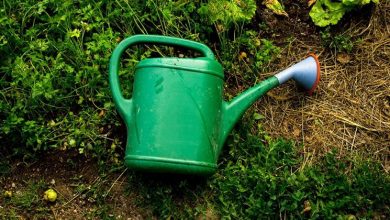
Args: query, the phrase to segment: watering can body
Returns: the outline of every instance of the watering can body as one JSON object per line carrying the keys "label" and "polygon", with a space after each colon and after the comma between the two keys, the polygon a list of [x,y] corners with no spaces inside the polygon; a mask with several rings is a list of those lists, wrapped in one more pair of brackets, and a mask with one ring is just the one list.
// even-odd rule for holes
{"label": "watering can body", "polygon": [[[142,61],[136,67],[133,91],[132,104],[128,110],[131,115],[126,121],[128,128],[128,145],[125,158],[126,163],[129,167],[157,172],[169,171],[177,173],[193,173],[206,174],[214,172],[216,165],[216,157],[215,153],[217,149],[220,129],[223,81],[220,75],[222,68],[216,61],[204,59],[153,58]],[[192,62],[190,66],[183,68],[188,62]]]}
{"label": "watering can body", "polygon": [[[127,141],[125,157],[125,164],[132,169],[153,172],[162,172],[188,174],[209,175],[215,172],[217,165],[217,160],[225,139],[235,123],[248,107],[266,91],[279,85],[278,77],[272,77],[261,84],[250,89],[230,102],[223,102],[223,68],[215,59],[211,50],[205,45],[195,42],[177,38],[153,35],[136,35],[121,42],[114,51],[110,61],[110,86],[116,106],[127,127]],[[203,57],[193,58],[151,58],[140,61],[135,69],[132,98],[127,100],[121,95],[118,73],[120,58],[125,49],[133,45],[142,43],[159,44],[184,47],[195,50],[201,53]]]}

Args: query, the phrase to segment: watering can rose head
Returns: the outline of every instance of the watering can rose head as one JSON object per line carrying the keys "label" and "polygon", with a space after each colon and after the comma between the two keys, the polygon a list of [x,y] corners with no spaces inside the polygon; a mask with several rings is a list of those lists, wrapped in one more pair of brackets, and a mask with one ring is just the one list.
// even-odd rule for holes
{"label": "watering can rose head", "polygon": [[[127,127],[127,142],[125,160],[127,166],[134,169],[152,172],[164,172],[188,174],[209,175],[214,173],[217,167],[217,160],[226,138],[234,125],[248,108],[265,93],[290,79],[294,79],[298,84],[311,93],[318,83],[320,72],[318,59],[313,55],[283,71],[248,89],[229,102],[223,101],[223,70],[221,65],[217,62],[211,49],[203,44],[179,38],[154,35],[135,35],[124,40],[116,47],[110,59],[109,76],[110,87],[116,107]],[[203,56],[195,58],[179,58],[175,57],[151,58],[140,61],[136,66],[133,87],[133,98],[125,99],[121,92],[118,74],[121,54],[130,46],[145,43],[184,47],[200,52]]]}

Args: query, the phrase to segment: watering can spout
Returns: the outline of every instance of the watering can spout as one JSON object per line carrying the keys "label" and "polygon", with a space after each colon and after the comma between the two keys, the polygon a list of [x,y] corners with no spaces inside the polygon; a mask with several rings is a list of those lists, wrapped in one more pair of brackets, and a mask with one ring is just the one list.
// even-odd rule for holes
{"label": "watering can spout", "polygon": [[223,102],[222,111],[222,123],[220,141],[219,145],[221,149],[219,149],[217,153],[219,154],[226,139],[228,135],[236,123],[250,106],[257,100],[267,92],[272,89],[279,85],[278,79],[274,76],[271,77],[240,94],[229,102]]}
{"label": "watering can spout", "polygon": [[282,84],[292,78],[298,85],[306,90],[311,95],[318,83],[320,76],[320,68],[318,60],[315,55],[310,55],[309,57],[269,78],[245,91],[229,102],[223,102],[222,111],[222,123],[220,136],[219,148],[216,153],[218,157],[226,139],[231,130],[247,109],[257,100],[270,90]]}

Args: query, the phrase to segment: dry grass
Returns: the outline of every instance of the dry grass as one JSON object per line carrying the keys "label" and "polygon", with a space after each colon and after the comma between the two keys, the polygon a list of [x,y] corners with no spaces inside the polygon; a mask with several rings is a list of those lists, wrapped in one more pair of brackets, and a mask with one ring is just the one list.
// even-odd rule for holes
{"label": "dry grass", "polygon": [[356,46],[352,54],[340,54],[309,42],[295,40],[284,50],[283,55],[286,59],[277,66],[287,66],[298,61],[310,51],[317,51],[321,65],[321,80],[316,93],[311,98],[298,93],[296,88],[292,83],[270,92],[266,98],[257,107],[258,111],[265,115],[268,120],[264,125],[267,132],[274,136],[281,136],[294,139],[305,145],[305,156],[313,156],[322,154],[335,147],[339,150],[340,156],[351,154],[362,157],[369,154],[381,161],[386,171],[390,171],[390,53],[390,3],[386,2],[376,8],[368,25],[360,23],[351,23],[345,34],[362,39]]}

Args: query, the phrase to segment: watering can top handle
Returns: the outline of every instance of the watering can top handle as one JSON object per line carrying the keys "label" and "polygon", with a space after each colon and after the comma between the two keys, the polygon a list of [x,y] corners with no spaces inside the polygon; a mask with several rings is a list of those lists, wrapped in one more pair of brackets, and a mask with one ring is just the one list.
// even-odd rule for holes
{"label": "watering can top handle", "polygon": [[210,48],[205,45],[201,43],[188,40],[180,38],[166,36],[158,35],[134,35],[123,40],[116,48],[113,53],[113,56],[118,50],[118,52],[122,52],[126,49],[132,45],[145,43],[148,44],[156,44],[172,46],[177,46],[195,50],[199,52],[204,56],[211,59],[215,59],[215,58],[214,54]]}
{"label": "watering can top handle", "polygon": [[157,44],[173,46],[178,46],[199,51],[204,56],[210,59],[215,59],[214,55],[210,48],[203,44],[196,42],[184,39],[174,37],[170,37],[157,35],[134,35],[120,42],[114,50],[110,59],[109,66],[109,82],[114,102],[117,107],[119,112],[126,122],[130,119],[132,100],[130,99],[125,99],[122,94],[120,88],[119,78],[118,74],[120,65],[120,60],[121,56],[126,49],[133,45],[145,43],[150,44]]}

